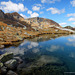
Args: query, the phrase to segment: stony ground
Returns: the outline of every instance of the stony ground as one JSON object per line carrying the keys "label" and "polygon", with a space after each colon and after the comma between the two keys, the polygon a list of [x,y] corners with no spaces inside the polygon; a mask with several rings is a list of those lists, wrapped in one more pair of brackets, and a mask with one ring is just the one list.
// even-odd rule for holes
{"label": "stony ground", "polygon": [[32,38],[36,36],[38,36],[44,34],[68,34],[73,33],[65,30],[64,31],[56,28],[54,27],[46,28],[35,30],[27,30],[27,29],[23,27],[24,28],[20,27],[15,27],[11,25],[8,25],[2,22],[0,22],[0,48],[4,48],[4,47],[9,45],[13,45],[14,42],[20,41],[26,38]]}

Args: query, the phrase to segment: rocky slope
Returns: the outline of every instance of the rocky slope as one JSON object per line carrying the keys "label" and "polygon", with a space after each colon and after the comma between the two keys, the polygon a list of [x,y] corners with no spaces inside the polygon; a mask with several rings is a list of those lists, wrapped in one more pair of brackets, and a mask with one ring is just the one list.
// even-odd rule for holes
{"label": "rocky slope", "polygon": [[0,21],[6,23],[7,25],[11,25],[17,27],[22,27],[23,28],[24,27],[28,30],[32,30],[31,25],[25,22],[26,21],[21,21],[25,19],[16,12],[12,13],[4,13],[1,9],[0,11]]}
{"label": "rocky slope", "polygon": [[75,28],[70,26],[67,26],[63,28],[74,30],[75,32]]}
{"label": "rocky slope", "polygon": [[59,24],[52,20],[44,18],[36,17],[32,18],[25,19],[25,21],[29,24],[31,24],[32,28],[37,29],[42,29],[47,28],[45,29],[52,27],[61,27]]}
{"label": "rocky slope", "polygon": [[1,9],[0,12],[0,48],[3,48],[4,46],[13,45],[15,41],[16,42],[22,40],[25,38],[30,38],[44,34],[66,34],[75,33],[71,30],[70,30],[63,28],[57,23],[51,20],[43,18],[40,18],[38,17],[25,19],[17,13],[16,12],[12,13],[4,13]]}

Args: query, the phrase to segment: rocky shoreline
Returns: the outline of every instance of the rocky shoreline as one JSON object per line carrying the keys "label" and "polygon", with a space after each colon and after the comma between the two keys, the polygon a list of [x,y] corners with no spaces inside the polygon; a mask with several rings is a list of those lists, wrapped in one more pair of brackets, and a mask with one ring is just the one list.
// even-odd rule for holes
{"label": "rocky shoreline", "polygon": [[19,75],[13,70],[17,70],[15,69],[17,68],[19,64],[23,63],[22,59],[19,57],[14,57],[14,55],[11,51],[10,53],[7,53],[0,55],[0,75]]}

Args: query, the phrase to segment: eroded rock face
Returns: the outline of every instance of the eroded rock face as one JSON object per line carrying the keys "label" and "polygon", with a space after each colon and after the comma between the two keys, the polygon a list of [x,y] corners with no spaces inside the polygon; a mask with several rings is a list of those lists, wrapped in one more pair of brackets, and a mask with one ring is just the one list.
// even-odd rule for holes
{"label": "eroded rock face", "polygon": [[0,60],[3,64],[4,63],[9,60],[13,58],[13,53],[12,52],[10,53],[6,53],[0,56]]}
{"label": "eroded rock face", "polygon": [[15,69],[17,66],[17,61],[14,59],[12,59],[10,60],[6,62],[5,61],[5,66],[10,69]]}

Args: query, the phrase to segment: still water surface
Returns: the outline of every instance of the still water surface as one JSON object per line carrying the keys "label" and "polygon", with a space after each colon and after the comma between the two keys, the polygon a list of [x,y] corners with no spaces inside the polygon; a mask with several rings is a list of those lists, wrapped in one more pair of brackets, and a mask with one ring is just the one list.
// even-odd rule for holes
{"label": "still water surface", "polygon": [[[65,67],[64,71],[59,71],[63,73],[60,75],[63,75],[64,72],[75,72],[75,35],[60,35],[54,34],[56,35],[52,34],[54,35],[48,34],[45,35],[42,35],[38,37],[36,37],[32,39],[27,39],[22,42],[22,43],[15,47],[15,46],[10,47],[8,48],[2,49],[0,50],[0,54],[2,54],[6,52],[13,52],[15,56],[20,56],[23,60],[24,61],[18,68],[18,72],[21,72],[18,74],[22,75],[23,72],[23,75],[26,73],[24,73],[27,69],[29,73],[29,71],[31,71],[30,69],[34,67],[42,67],[43,69],[44,70],[40,73],[42,73],[41,75],[43,75],[43,73],[42,72],[46,69],[44,68],[48,69],[49,66],[53,68],[49,68],[49,69],[53,69],[54,68],[54,70],[56,70],[54,67],[55,65],[57,69],[57,66],[60,70],[59,66],[60,67],[62,68]],[[37,71],[39,72],[34,71],[36,72],[36,75],[37,75],[41,72]],[[52,71],[55,72],[56,72],[56,71]],[[44,74],[46,75],[45,72]],[[58,75],[60,74],[55,74]],[[50,65],[48,65],[49,63]],[[33,75],[35,75],[34,73]],[[68,70],[65,70],[66,69]]]}

